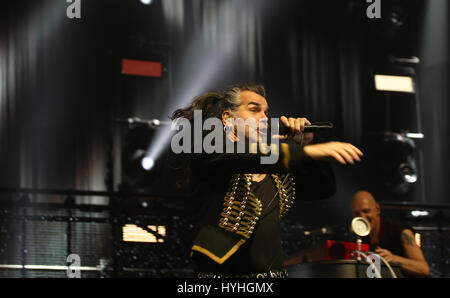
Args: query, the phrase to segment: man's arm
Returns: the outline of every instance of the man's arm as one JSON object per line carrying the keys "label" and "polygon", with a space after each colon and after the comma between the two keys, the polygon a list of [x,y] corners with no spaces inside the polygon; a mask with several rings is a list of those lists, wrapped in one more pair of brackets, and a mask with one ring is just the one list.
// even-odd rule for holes
{"label": "man's arm", "polygon": [[399,264],[403,270],[407,271],[407,272],[417,276],[429,276],[430,270],[428,265],[423,255],[421,248],[416,244],[415,239],[413,233],[410,229],[404,229],[401,234],[401,241],[405,257],[400,256],[392,254],[391,252],[385,249],[379,248],[374,250],[383,257],[389,262],[394,262]]}
{"label": "man's arm", "polygon": [[400,263],[401,267],[405,270],[413,274],[423,276],[429,276],[430,270],[428,265],[425,259],[422,251],[420,247],[416,244],[415,239],[413,232],[409,229],[404,229],[401,234],[401,240],[404,252],[406,257],[398,257],[396,262]]}
{"label": "man's arm", "polygon": [[[200,170],[213,174],[215,172],[219,171],[225,174],[250,173],[286,173],[291,170],[289,169],[301,167],[303,163],[308,157],[305,155],[301,146],[294,144],[281,143],[275,152],[277,153],[262,153],[259,151],[250,154],[247,146],[244,153],[213,153],[209,154],[205,153],[198,154],[194,154],[192,161],[195,167]],[[274,163],[261,163],[261,157],[267,157],[271,154],[275,154],[278,155]]]}

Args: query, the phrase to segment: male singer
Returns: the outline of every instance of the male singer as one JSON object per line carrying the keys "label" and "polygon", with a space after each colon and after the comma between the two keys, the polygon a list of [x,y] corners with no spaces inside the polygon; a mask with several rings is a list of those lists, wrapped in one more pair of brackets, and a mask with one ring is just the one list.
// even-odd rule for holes
{"label": "male singer", "polygon": [[[303,133],[305,126],[311,123],[305,118],[289,118],[282,116],[281,120],[291,133],[278,138],[292,140],[295,144],[281,143],[278,151],[279,157],[275,164],[264,164],[260,162],[264,152],[250,153],[202,153],[193,155],[190,168],[192,179],[199,182],[197,197],[204,205],[204,212],[198,214],[201,224],[193,244],[191,254],[196,266],[197,277],[286,277],[287,274],[283,267],[280,221],[295,199],[320,199],[330,197],[335,191],[335,177],[327,161],[334,160],[344,164],[360,161],[361,151],[350,143],[332,142],[311,145],[312,134]],[[200,95],[187,107],[174,112],[172,119],[183,118],[194,121],[194,110],[201,110],[203,118],[214,117],[220,118],[223,124],[225,141],[235,143],[246,142],[252,139],[257,142],[267,135],[269,106],[267,101],[264,87],[256,84],[239,84],[227,87],[224,91],[210,92]],[[236,119],[254,119],[258,125],[242,127]]]}

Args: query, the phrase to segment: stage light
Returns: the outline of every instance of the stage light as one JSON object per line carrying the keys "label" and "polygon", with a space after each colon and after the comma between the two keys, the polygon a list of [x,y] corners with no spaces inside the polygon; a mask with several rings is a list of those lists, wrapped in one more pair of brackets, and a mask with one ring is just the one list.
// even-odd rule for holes
{"label": "stage light", "polygon": [[420,248],[421,246],[421,234],[419,233],[415,233],[415,239],[416,243]]}
{"label": "stage light", "polygon": [[372,164],[374,173],[376,173],[376,177],[374,179],[383,185],[386,189],[389,192],[396,195],[406,195],[415,183],[416,184],[419,179],[419,174],[414,155],[416,147],[414,140],[407,137],[405,133],[398,133],[388,132],[383,134],[383,138],[381,140],[377,140],[377,144],[372,153],[374,158],[375,163]]}
{"label": "stage light", "polygon": [[428,211],[414,210],[412,212],[411,210],[411,215],[415,217],[426,216],[430,215],[429,214],[429,212]]}
{"label": "stage light", "polygon": [[134,242],[157,243],[163,243],[165,239],[163,239],[166,235],[166,226],[160,226],[148,225],[147,228],[153,232],[161,236],[157,238],[154,234],[144,229],[133,224],[127,224],[122,227],[122,231],[123,241],[128,242]]}
{"label": "stage light", "polygon": [[151,5],[153,2],[153,0],[140,0],[141,3],[145,5]]}
{"label": "stage light", "polygon": [[148,171],[152,169],[154,165],[154,161],[151,157],[145,156],[147,157],[142,158],[141,163],[142,168],[143,168]]}
{"label": "stage light", "polygon": [[140,76],[147,77],[162,78],[163,74],[163,65],[161,62],[153,61],[140,60],[130,59],[122,59],[122,64],[121,75],[127,75]]}
{"label": "stage light", "polygon": [[397,156],[393,162],[398,164],[397,170],[394,176],[392,182],[392,188],[395,193],[400,194],[404,194],[410,189],[412,185],[416,183],[418,179],[416,163],[414,157],[412,156],[415,145],[412,139],[407,138],[402,135],[397,134],[395,139],[391,139],[392,143],[393,149],[392,153]]}
{"label": "stage light", "polygon": [[153,129],[147,124],[136,124],[136,126],[131,128],[125,133],[121,156],[122,168],[122,181],[121,183],[122,187],[133,189],[139,188],[143,188],[149,185],[159,170],[158,159],[149,156],[146,150],[153,137]]}
{"label": "stage light", "polygon": [[159,126],[161,125],[161,121],[158,119],[153,119],[152,121],[151,119],[150,125],[155,126]]}
{"label": "stage light", "polygon": [[423,139],[424,138],[424,134],[422,133],[406,133],[406,137],[411,138],[419,139]]}
{"label": "stage light", "polygon": [[394,64],[398,63],[399,64],[403,64],[416,65],[420,63],[420,59],[419,58],[415,56],[411,56],[406,58],[400,57],[396,57],[391,55],[389,58],[390,63]]}
{"label": "stage light", "polygon": [[412,161],[407,162],[409,163],[402,163],[399,167],[399,171],[400,175],[402,178],[403,182],[409,183],[411,184],[416,182],[417,180],[417,174],[415,168],[415,167]]}
{"label": "stage light", "polygon": [[414,87],[413,78],[408,76],[404,76],[386,75],[377,74],[374,76],[375,82],[375,86],[376,90],[383,91],[390,91],[399,92],[414,93],[415,91]]}
{"label": "stage light", "polygon": [[391,11],[389,14],[388,18],[392,25],[399,27],[404,25],[403,17],[400,12],[395,11]]}

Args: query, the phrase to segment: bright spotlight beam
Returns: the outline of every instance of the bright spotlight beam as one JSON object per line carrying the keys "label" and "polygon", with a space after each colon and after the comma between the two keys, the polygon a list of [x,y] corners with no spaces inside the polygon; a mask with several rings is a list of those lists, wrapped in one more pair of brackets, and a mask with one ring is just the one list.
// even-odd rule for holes
{"label": "bright spotlight beam", "polygon": [[[185,88],[181,88],[176,98],[175,105],[171,106],[166,112],[168,114],[178,108],[186,106],[194,97],[205,91],[217,76],[221,74],[220,70],[224,68],[229,60],[235,52],[233,47],[241,37],[245,31],[237,27],[228,30],[226,36],[227,43],[218,51],[210,50],[206,53],[202,44],[204,40],[198,39],[193,41],[188,49],[180,71],[189,74],[186,79],[184,84]],[[231,26],[227,24],[234,24],[239,27],[239,19],[236,13],[230,14],[230,11],[236,12],[245,10],[245,1],[235,1],[231,2],[222,2],[215,11],[215,13],[206,19],[203,28],[216,28],[218,20],[227,20],[228,18],[229,23],[222,24],[222,26]],[[170,137],[173,132],[169,125],[158,130],[153,141],[149,146],[147,153],[148,156],[155,160],[160,156],[164,149],[170,142]],[[201,57],[202,63],[192,62],[200,59],[196,57]],[[261,1],[260,7],[269,2],[267,1]],[[225,3],[232,6],[224,7]],[[229,20],[230,16],[236,19]],[[205,55],[199,55],[199,53],[205,53]]]}

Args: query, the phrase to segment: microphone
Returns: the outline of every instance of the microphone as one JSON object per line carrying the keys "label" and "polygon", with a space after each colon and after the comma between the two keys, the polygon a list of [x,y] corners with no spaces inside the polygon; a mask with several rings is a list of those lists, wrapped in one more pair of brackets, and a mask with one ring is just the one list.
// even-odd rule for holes
{"label": "microphone", "polygon": [[354,217],[351,223],[351,231],[357,235],[357,236],[362,237],[369,235],[371,229],[370,224],[367,220],[362,217]]}
{"label": "microphone", "polygon": [[[362,217],[354,217],[351,223],[351,231],[355,234],[357,235],[357,251],[361,252],[362,245],[362,241],[361,237],[364,237],[369,235],[371,229],[370,224],[367,220]],[[359,261],[361,260],[361,256],[358,252],[357,260]]]}
{"label": "microphone", "polygon": [[[305,125],[303,133],[314,132],[320,130],[324,130],[333,128],[333,124],[329,122],[316,122],[318,123],[313,123],[310,125]],[[290,134],[290,128],[286,127],[283,122],[279,119],[279,134],[281,135],[285,135]]]}

